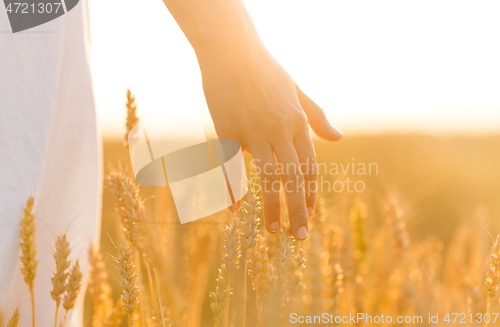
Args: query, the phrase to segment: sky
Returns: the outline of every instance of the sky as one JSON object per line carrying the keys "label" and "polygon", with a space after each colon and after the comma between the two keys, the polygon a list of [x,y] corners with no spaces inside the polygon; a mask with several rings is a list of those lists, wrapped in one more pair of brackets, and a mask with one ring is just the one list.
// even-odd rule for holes
{"label": "sky", "polygon": [[[500,132],[500,18],[500,1],[427,1],[271,0],[246,0],[245,3],[265,45],[305,92],[324,109],[329,120],[345,133],[416,132],[438,133],[485,132]],[[201,86],[201,78],[194,52],[161,0],[89,0],[91,31],[91,61],[97,109],[104,135],[121,135],[124,130],[126,88],[136,94],[140,117],[146,117],[168,110],[172,116],[198,112],[207,131],[213,129]]]}

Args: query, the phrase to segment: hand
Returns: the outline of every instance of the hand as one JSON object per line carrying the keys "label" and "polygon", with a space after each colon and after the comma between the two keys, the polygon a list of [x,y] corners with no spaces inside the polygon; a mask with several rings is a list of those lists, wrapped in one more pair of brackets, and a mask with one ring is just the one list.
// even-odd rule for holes
{"label": "hand", "polygon": [[[277,232],[281,224],[280,217],[279,185],[280,181],[284,187],[292,234],[298,239],[305,239],[308,235],[308,218],[313,214],[316,197],[316,186],[311,187],[311,182],[316,182],[316,165],[314,148],[309,133],[308,124],[320,138],[334,141],[342,138],[342,133],[328,123],[323,111],[297,87],[291,77],[262,46],[242,54],[223,58],[214,56],[199,59],[203,80],[203,86],[208,106],[219,138],[237,140],[244,150],[252,154],[259,174],[263,199],[265,226],[269,232]],[[277,163],[281,164],[279,174],[276,173],[278,167]]]}

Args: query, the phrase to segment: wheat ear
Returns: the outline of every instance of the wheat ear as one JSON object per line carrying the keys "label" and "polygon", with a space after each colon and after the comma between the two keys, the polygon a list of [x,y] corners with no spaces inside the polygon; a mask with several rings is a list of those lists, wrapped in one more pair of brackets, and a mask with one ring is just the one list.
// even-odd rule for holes
{"label": "wheat ear", "polygon": [[137,106],[135,102],[135,98],[129,89],[127,91],[127,100],[126,104],[127,112],[126,128],[126,132],[124,136],[124,144],[128,146],[128,134],[132,128],[136,126],[139,120],[136,114]]}
{"label": "wheat ear", "polygon": [[134,261],[134,251],[133,247],[124,241],[119,249],[119,255],[118,260],[120,277],[120,284],[122,291],[123,309],[129,314],[132,327],[134,326],[134,321],[133,314],[139,304],[138,297],[139,293],[138,278]]}
{"label": "wheat ear", "polygon": [[281,286],[285,281],[287,268],[292,259],[292,255],[293,249],[292,243],[293,241],[290,228],[287,224],[283,224],[279,231],[279,239],[274,260],[277,270],[277,277],[278,281]]}
{"label": "wheat ear", "polygon": [[410,246],[410,241],[407,230],[405,221],[402,216],[403,212],[399,207],[397,202],[395,199],[391,199],[387,205],[386,208],[389,217],[389,221],[393,228],[394,236],[396,247],[399,251],[406,251]]}
{"label": "wheat ear", "polygon": [[153,303],[153,323],[154,327],[172,327],[172,322],[170,318],[170,313],[165,303],[163,302],[161,294],[161,290],[159,282],[158,273],[154,269],[154,274],[156,285],[156,290],[155,288],[156,295],[155,299],[156,299]]}
{"label": "wheat ear", "polygon": [[63,307],[65,311],[64,319],[61,327],[64,327],[69,311],[75,307],[77,298],[80,292],[82,285],[83,274],[80,268],[79,262],[80,261],[76,260],[73,266],[70,270],[68,281],[66,285],[66,293],[63,300]]}
{"label": "wheat ear", "polygon": [[258,228],[260,220],[258,216],[261,210],[261,205],[260,198],[256,195],[254,187],[250,187],[247,193],[247,197],[246,202],[243,203],[243,218],[241,222],[241,230],[242,228],[241,239],[242,247],[245,249],[243,261],[244,266],[243,293],[243,312],[242,317],[243,327],[246,327],[247,292],[247,272],[249,252],[256,245],[259,234]]}
{"label": "wheat ear", "polygon": [[256,239],[256,246],[249,252],[248,267],[248,273],[251,279],[253,288],[257,294],[258,306],[258,310],[261,311],[260,305],[265,304],[269,299],[270,293],[276,277],[276,273],[274,267],[270,261],[268,255],[268,250],[265,244],[264,236],[258,235]]}
{"label": "wheat ear", "polygon": [[31,298],[32,314],[32,326],[35,327],[35,308],[34,287],[34,283],[36,276],[36,272],[38,264],[38,261],[36,260],[37,250],[35,243],[35,234],[36,230],[35,219],[35,215],[33,214],[34,198],[30,197],[24,210],[24,216],[21,221],[21,241],[20,246],[22,254],[20,258],[22,263],[21,271],[24,276],[24,280],[27,285],[28,286]]}
{"label": "wheat ear", "polygon": [[130,194],[130,196],[138,196],[139,191],[135,184],[130,182],[130,181],[125,175],[122,171],[112,170],[109,175],[107,179],[114,197],[117,202],[116,209],[119,219],[120,228],[123,233],[126,240],[131,244],[133,243],[132,232],[132,223],[128,220],[127,215],[125,209],[125,201],[124,194]]}
{"label": "wheat ear", "polygon": [[121,325],[123,318],[126,314],[126,313],[123,307],[124,307],[124,303],[122,299],[119,299],[112,310],[111,314],[109,316],[104,324],[104,327],[118,327]]}
{"label": "wheat ear", "polygon": [[[130,179],[125,177],[123,173],[114,172],[113,174],[110,174],[110,181],[112,185],[113,192],[118,200],[117,210],[121,217],[123,222],[126,240],[136,251],[136,266],[138,277],[141,273],[140,256],[144,257],[147,270],[149,286],[153,291],[152,275],[151,271],[152,257],[149,244],[149,229],[145,220],[145,210],[143,201],[139,196],[139,189],[137,184]],[[145,325],[145,319],[143,303],[144,302],[140,301],[140,308],[141,325]],[[139,298],[143,300],[143,289],[139,288]],[[154,292],[151,292],[153,303],[154,301]]]}
{"label": "wheat ear", "polygon": [[259,234],[258,228],[260,220],[258,216],[261,210],[261,204],[260,197],[256,196],[254,188],[250,188],[247,193],[247,197],[246,202],[243,203],[243,218],[241,224],[241,241],[243,249],[251,249],[256,245],[257,241],[257,237]]}
{"label": "wheat ear", "polygon": [[344,288],[344,275],[342,267],[340,263],[340,252],[342,241],[342,233],[339,227],[334,227],[328,235],[328,239],[325,245],[326,246],[327,260],[327,269],[325,269],[325,275],[328,285],[327,292],[327,299],[326,308],[327,312],[332,312],[335,316],[339,315],[340,303],[341,298]]}
{"label": "wheat ear", "polygon": [[[498,292],[497,288],[500,281],[500,234],[496,239],[492,248],[488,264],[488,267],[486,279],[486,288],[488,292],[487,297],[487,308],[486,313],[489,313],[490,308],[492,299],[496,296]],[[488,324],[485,325],[488,326]]]}
{"label": "wheat ear", "polygon": [[53,287],[51,294],[52,299],[56,301],[55,323],[55,327],[58,327],[58,313],[59,307],[61,300],[61,295],[65,292],[66,288],[66,281],[69,274],[66,272],[70,265],[68,258],[71,251],[69,242],[68,242],[65,234],[61,234],[56,237],[56,245],[55,243],[56,250],[54,254],[54,257],[56,265],[56,271],[51,279]]}
{"label": "wheat ear", "polygon": [[113,302],[111,298],[111,288],[109,283],[105,265],[103,258],[94,244],[90,244],[89,251],[89,277],[90,275],[88,290],[93,302],[94,312],[92,319],[92,327],[102,327],[112,313],[113,307]]}
{"label": "wheat ear", "polygon": [[214,314],[215,327],[219,326],[221,314],[229,304],[230,300],[232,278],[238,267],[239,259],[241,254],[240,230],[235,219],[232,223],[224,228],[222,233],[224,237],[224,246],[223,259],[217,280],[217,284],[215,292],[211,292],[210,296],[212,300],[211,304],[211,308]]}
{"label": "wheat ear", "polygon": [[16,308],[12,316],[7,323],[6,327],[18,327],[20,319],[20,317],[19,308]]}

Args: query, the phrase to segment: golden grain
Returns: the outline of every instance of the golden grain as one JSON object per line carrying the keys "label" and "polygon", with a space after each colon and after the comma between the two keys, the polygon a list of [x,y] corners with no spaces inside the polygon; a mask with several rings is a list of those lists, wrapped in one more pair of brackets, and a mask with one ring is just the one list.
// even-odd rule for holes
{"label": "golden grain", "polygon": [[61,296],[66,290],[66,282],[68,275],[67,270],[70,266],[70,262],[68,258],[71,251],[69,243],[65,234],[61,234],[56,237],[55,249],[54,257],[56,265],[56,269],[51,280],[53,287],[51,294],[52,299],[56,302],[55,323],[55,327],[59,326],[58,325],[58,312],[61,300]]}
{"label": "golden grain", "polygon": [[127,91],[127,100],[126,105],[127,111],[126,128],[126,132],[124,136],[124,144],[128,146],[128,134],[132,128],[136,126],[139,120],[136,113],[137,107],[136,103],[135,102],[135,98],[129,89]]}
{"label": "golden grain", "polygon": [[108,276],[103,258],[94,244],[90,244],[89,249],[89,283],[88,290],[93,302],[94,312],[92,319],[92,323],[93,327],[102,327],[112,313],[113,307],[113,302],[111,296],[112,291],[108,281]]}
{"label": "golden grain", "polygon": [[250,249],[255,246],[256,242],[257,242],[256,238],[259,233],[258,227],[260,220],[258,216],[261,210],[261,203],[260,198],[255,193],[255,189],[252,187],[250,187],[247,193],[247,197],[246,201],[242,204],[243,217],[241,225],[242,233],[241,237],[242,247],[245,249]]}
{"label": "golden grain", "polygon": [[[119,299],[113,308],[111,313],[103,325],[105,327],[119,327],[121,324],[124,316],[127,314],[124,309],[124,303],[122,299]],[[92,327],[96,327],[94,324]]]}
{"label": "golden grain", "polygon": [[138,277],[134,261],[134,248],[126,242],[123,242],[119,249],[119,256],[117,260],[119,265],[120,280],[120,284],[122,291],[123,309],[129,314],[132,327],[134,324],[133,314],[139,304],[139,294]]}
{"label": "golden grain", "polygon": [[64,296],[63,303],[63,307],[66,311],[65,312],[64,319],[61,327],[64,327],[69,311],[75,307],[78,295],[80,292],[82,285],[83,274],[80,268],[78,259],[74,264],[69,273],[68,280],[66,286],[66,292]]}
{"label": "golden grain", "polygon": [[18,327],[20,319],[20,315],[19,308],[16,308],[12,316],[9,320],[6,326],[7,327]]}
{"label": "golden grain", "polygon": [[405,222],[403,218],[403,212],[395,199],[391,199],[386,206],[386,209],[388,214],[389,222],[393,229],[393,234],[396,247],[399,251],[406,251],[410,246],[410,241],[407,230]]}
{"label": "golden grain", "polygon": [[241,231],[238,227],[236,219],[229,225],[224,227],[222,232],[224,239],[223,262],[220,268],[215,292],[210,292],[210,298],[212,299],[211,308],[214,315],[215,326],[219,326],[221,314],[229,304],[231,291],[231,284],[233,276],[238,267],[239,259],[241,255],[241,244],[240,237]]}
{"label": "golden grain", "polygon": [[34,283],[36,276],[36,272],[38,264],[38,261],[36,260],[37,250],[35,243],[35,236],[36,230],[35,219],[35,215],[33,214],[34,198],[30,197],[24,210],[24,216],[21,221],[21,229],[20,234],[21,240],[20,247],[22,252],[20,259],[22,263],[21,271],[24,276],[24,280],[28,287],[31,296],[32,316],[32,326],[35,327],[35,308],[34,287]]}
{"label": "golden grain", "polygon": [[500,234],[496,239],[492,248],[489,259],[487,273],[486,282],[486,286],[488,293],[488,304],[490,304],[491,300],[497,295],[498,291],[497,287],[500,282]]}

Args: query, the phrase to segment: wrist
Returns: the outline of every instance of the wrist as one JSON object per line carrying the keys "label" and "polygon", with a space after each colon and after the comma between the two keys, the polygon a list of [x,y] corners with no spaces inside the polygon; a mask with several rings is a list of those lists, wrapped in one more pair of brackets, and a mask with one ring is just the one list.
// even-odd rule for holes
{"label": "wrist", "polygon": [[221,42],[215,42],[200,48],[195,48],[195,50],[199,65],[202,73],[209,69],[218,69],[222,67],[224,69],[232,69],[241,66],[246,66],[246,64],[260,60],[259,58],[268,57],[268,51],[259,39],[240,39],[240,40],[232,42],[228,40]]}

